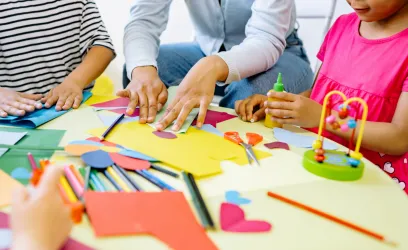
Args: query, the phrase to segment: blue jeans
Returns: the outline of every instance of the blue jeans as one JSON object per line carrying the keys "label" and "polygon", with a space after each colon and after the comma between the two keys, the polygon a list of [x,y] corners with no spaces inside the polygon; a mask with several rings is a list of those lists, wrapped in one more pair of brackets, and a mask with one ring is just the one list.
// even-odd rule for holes
{"label": "blue jeans", "polygon": [[[244,99],[254,94],[266,94],[273,86],[277,79],[278,73],[282,73],[283,81],[286,91],[297,94],[306,91],[312,87],[314,75],[301,41],[298,37],[296,31],[287,38],[287,47],[275,65],[269,70],[247,78],[237,82],[233,82],[227,86],[222,87],[216,86],[215,95],[223,96],[219,105],[223,107],[234,108],[235,101]],[[157,58],[159,76],[167,87],[179,85],[191,68],[201,59],[205,57],[198,44],[194,43],[187,43],[169,44],[160,46],[158,60]],[[129,83],[125,68],[123,77],[124,81],[123,84],[125,88]]]}

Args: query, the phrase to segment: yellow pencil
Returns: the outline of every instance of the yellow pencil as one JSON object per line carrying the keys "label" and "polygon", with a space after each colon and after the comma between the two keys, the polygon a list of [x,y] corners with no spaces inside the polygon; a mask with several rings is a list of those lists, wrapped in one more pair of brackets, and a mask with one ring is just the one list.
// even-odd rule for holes
{"label": "yellow pencil", "polygon": [[71,203],[74,203],[78,201],[78,200],[69,184],[67,180],[64,176],[61,176],[60,181],[60,183],[66,194],[66,195]]}
{"label": "yellow pencil", "polygon": [[127,192],[131,192],[131,190],[126,184],[119,176],[114,170],[112,167],[108,167],[107,170],[109,173],[117,183],[123,190],[123,191]]}

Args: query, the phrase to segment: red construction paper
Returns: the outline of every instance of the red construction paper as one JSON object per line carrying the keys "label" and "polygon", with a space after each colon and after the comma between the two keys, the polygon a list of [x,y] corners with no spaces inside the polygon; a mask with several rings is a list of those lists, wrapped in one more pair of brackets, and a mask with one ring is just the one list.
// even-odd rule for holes
{"label": "red construction paper", "polygon": [[126,113],[127,108],[123,108],[119,109],[109,110],[109,111],[119,114],[125,114],[127,115],[125,116],[132,117],[138,117],[140,113],[139,108],[136,108],[133,114],[131,115],[126,114]]}
{"label": "red construction paper", "polygon": [[238,206],[234,204],[228,203],[221,203],[220,216],[221,229],[228,232],[247,233],[251,232],[252,233],[267,232],[271,230],[271,224],[265,221],[257,220],[248,220],[245,218],[245,214],[243,210]]}
{"label": "red construction paper", "polygon": [[[214,126],[216,129],[216,124],[230,119],[236,118],[236,116],[224,112],[220,112],[209,110],[207,110],[206,118],[205,119],[204,124],[210,124]],[[196,125],[197,120],[194,120],[192,124],[193,126]]]}
{"label": "red construction paper", "polygon": [[176,139],[177,137],[176,135],[170,132],[162,131],[155,131],[152,133],[159,137],[165,139]]}
{"label": "red construction paper", "polygon": [[109,153],[110,156],[115,163],[117,165],[122,168],[129,170],[140,170],[149,169],[150,167],[150,162],[148,161],[138,159],[125,156],[121,155],[117,153]]}
{"label": "red construction paper", "polygon": [[191,209],[184,196],[181,192],[171,192],[167,191],[159,192],[134,192],[130,193],[118,192],[94,192],[90,191],[85,194],[86,209],[94,229],[97,236],[116,236],[142,234],[148,234],[155,236],[174,250],[211,250],[217,248],[207,235],[203,227],[199,225]]}
{"label": "red construction paper", "polygon": [[287,143],[281,142],[274,142],[270,143],[264,144],[264,146],[270,149],[283,149],[290,150],[289,145]]}
{"label": "red construction paper", "polygon": [[124,107],[128,106],[129,102],[129,98],[121,98],[123,97],[112,100],[104,102],[91,105],[91,106],[101,108],[105,108],[120,107]]}
{"label": "red construction paper", "polygon": [[112,143],[105,140],[101,141],[101,139],[97,137],[91,137],[85,140],[96,142],[97,142],[101,143],[106,146],[115,147],[118,145],[113,143]]}

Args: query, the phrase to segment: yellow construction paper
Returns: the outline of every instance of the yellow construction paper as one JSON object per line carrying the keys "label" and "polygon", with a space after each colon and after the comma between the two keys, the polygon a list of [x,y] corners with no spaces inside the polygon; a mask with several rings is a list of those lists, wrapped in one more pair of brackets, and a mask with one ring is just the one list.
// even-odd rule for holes
{"label": "yellow construction paper", "polygon": [[6,206],[10,204],[11,203],[12,195],[13,190],[20,187],[24,186],[18,182],[4,172],[0,169],[0,207]]}
{"label": "yellow construction paper", "polygon": [[[219,136],[191,127],[186,134],[178,134],[176,139],[171,140],[160,138],[152,133],[154,131],[150,126],[140,124],[137,122],[132,122],[118,125],[114,128],[105,140],[116,143],[160,160],[171,165],[178,169],[187,171],[198,177],[205,177],[221,173],[222,171],[220,166],[221,160],[230,160],[240,165],[249,164],[243,147],[233,143]],[[89,130],[88,133],[94,136],[100,136],[105,132],[106,127]],[[262,151],[256,151],[257,158],[260,159],[270,156],[270,154]]]}
{"label": "yellow construction paper", "polygon": [[93,88],[91,92],[94,94],[92,95],[105,96],[110,96],[114,95],[114,85],[110,78],[104,74],[97,79]]}

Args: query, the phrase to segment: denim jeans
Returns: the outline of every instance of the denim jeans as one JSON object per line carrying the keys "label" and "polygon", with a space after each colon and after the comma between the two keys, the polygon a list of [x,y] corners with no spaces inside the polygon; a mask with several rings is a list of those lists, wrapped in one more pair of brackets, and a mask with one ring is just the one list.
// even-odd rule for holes
{"label": "denim jeans", "polygon": [[[266,94],[273,86],[277,79],[278,74],[282,72],[283,83],[287,92],[298,94],[307,90],[312,87],[314,75],[304,49],[302,41],[298,37],[296,31],[287,38],[287,47],[275,65],[269,70],[236,82],[223,87],[216,86],[215,94],[223,97],[220,102],[220,106],[230,108],[234,108],[234,103],[238,100],[244,99],[254,94]],[[179,85],[191,68],[201,59],[205,56],[198,45],[194,42],[188,43],[169,44],[160,46],[157,62],[159,75],[161,79],[167,87]],[[129,83],[125,68],[123,76],[123,84],[125,88]]]}

